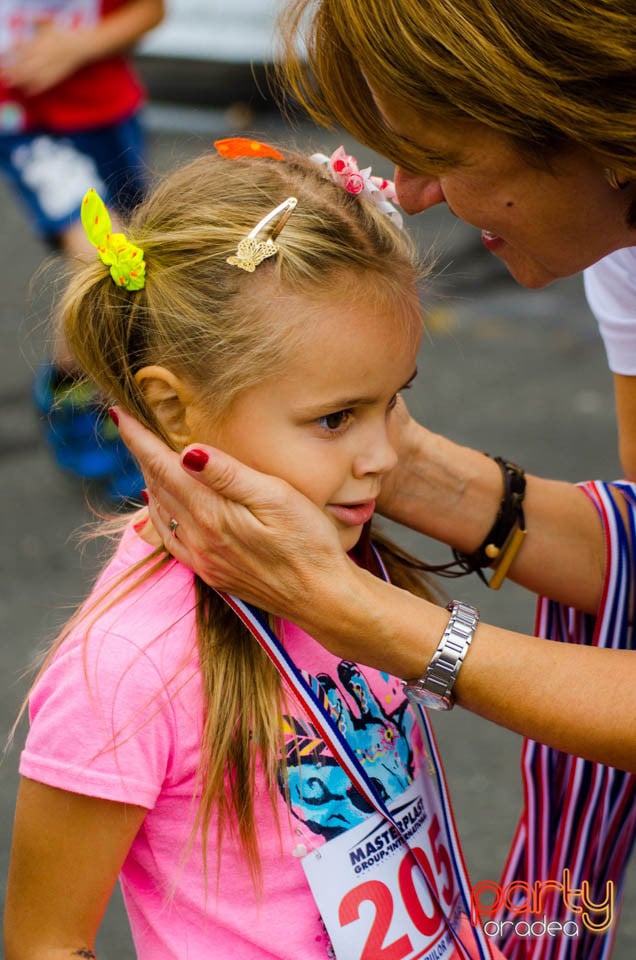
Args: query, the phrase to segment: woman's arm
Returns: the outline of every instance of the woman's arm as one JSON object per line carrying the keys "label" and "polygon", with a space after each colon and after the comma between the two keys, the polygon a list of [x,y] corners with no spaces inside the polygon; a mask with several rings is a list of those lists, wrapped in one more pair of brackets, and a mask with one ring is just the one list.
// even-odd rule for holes
{"label": "woman's arm", "polygon": [[[364,663],[401,677],[421,677],[446,627],[448,612],[384,582],[354,565],[342,552],[333,528],[319,510],[282,481],[254,472],[219,451],[201,447],[204,457],[184,458],[198,468],[183,474],[180,458],[121,411],[121,434],[141,461],[149,486],[152,521],[175,556],[213,585],[296,622],[338,656]],[[511,730],[568,752],[636,771],[636,658],[633,653],[559,644],[494,627],[481,622],[454,689],[460,705]],[[529,532],[514,567],[515,578],[560,600],[595,612],[605,571],[602,526],[593,505],[576,486],[529,478],[526,517]],[[393,501],[393,515],[417,524],[422,510],[432,515],[422,526],[435,536],[453,538],[460,549],[473,550],[490,528],[501,494],[500,469],[482,454],[457,447],[418,428],[411,439],[411,457]],[[167,528],[171,516],[180,522],[175,535]],[[417,499],[421,509],[408,513],[410,500]],[[482,481],[482,466],[493,478]]]}
{"label": "woman's arm", "polygon": [[[139,459],[151,493],[150,513],[160,535],[172,553],[209,583],[259,605],[273,613],[295,619],[304,613],[306,593],[316,574],[323,572],[327,593],[333,574],[345,561],[332,527],[315,507],[283,481],[252,471],[216,449],[202,448],[208,459],[199,469],[182,470],[179,457],[123,411],[118,411],[122,436]],[[399,465],[384,488],[379,510],[397,521],[468,553],[477,549],[492,526],[503,493],[500,467],[485,455],[432,433],[408,419],[404,426]],[[601,523],[589,498],[573,484],[528,477],[524,510],[528,534],[509,575],[530,590],[592,614],[597,610],[604,573],[605,547]],[[167,525],[172,516],[181,524],[175,539]],[[190,458],[187,450],[181,459],[186,467]]]}
{"label": "woman's arm", "polygon": [[54,788],[23,778],[18,793],[6,898],[4,931],[6,960],[58,960],[93,957],[95,937],[124,860],[147,812],[144,808],[97,799]]}
{"label": "woman's arm", "polygon": [[[554,642],[502,629],[480,622],[454,688],[457,704],[499,725],[563,751],[636,772],[636,699],[633,694],[636,679],[636,656],[633,651],[609,650]],[[338,599],[337,618],[323,606],[318,614],[311,610],[312,621],[322,614],[325,620],[314,628],[318,639],[337,655],[362,662],[402,677],[422,677],[449,618],[447,611],[389,585],[351,564],[352,570],[347,586],[341,581],[342,596],[347,589],[346,603]],[[310,608],[318,595],[312,594]]]}
{"label": "woman's arm", "polygon": [[[488,535],[498,511],[503,490],[500,468],[490,457],[427,430],[406,415],[403,425],[399,465],[384,484],[379,510],[394,520],[468,554],[474,552]],[[508,576],[534,593],[593,614],[598,607],[603,579],[605,552],[603,532],[596,510],[584,493],[574,484],[528,476],[523,506],[528,534]]]}
{"label": "woman's arm", "polygon": [[620,461],[626,478],[636,480],[636,376],[614,374],[614,385],[617,420]]}

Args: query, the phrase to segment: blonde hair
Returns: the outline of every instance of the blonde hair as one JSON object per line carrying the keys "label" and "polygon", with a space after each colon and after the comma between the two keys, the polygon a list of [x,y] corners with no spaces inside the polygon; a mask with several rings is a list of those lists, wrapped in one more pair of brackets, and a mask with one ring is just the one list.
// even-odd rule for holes
{"label": "blonde hair", "polygon": [[[163,181],[123,227],[128,240],[143,249],[147,279],[142,290],[131,293],[113,283],[107,268],[97,260],[69,282],[61,305],[66,338],[85,374],[98,384],[108,402],[117,401],[173,447],[134,376],[145,365],[162,364],[193,386],[215,417],[222,418],[238,393],[281,368],[304,332],[282,300],[287,293],[318,299],[355,294],[359,281],[370,285],[375,296],[391,298],[398,324],[403,306],[412,309],[420,267],[412,241],[371,203],[347,193],[306,157],[294,155],[284,162],[266,158],[229,160],[207,155],[181,167]],[[197,819],[205,847],[213,809],[217,810],[217,869],[224,829],[236,832],[257,886],[261,874],[254,814],[255,772],[260,763],[273,805],[278,794],[277,765],[281,756],[283,697],[278,673],[248,631],[216,592],[196,577],[198,639],[205,703],[205,720],[200,767],[201,797]],[[241,241],[263,217],[289,196],[297,197],[298,205],[278,238],[281,253],[259,265],[251,274],[226,263]],[[422,575],[387,545],[386,562],[397,584],[431,598],[433,594]],[[148,568],[135,571],[142,578],[157,569],[158,556],[153,554]]]}
{"label": "blonde hair", "polygon": [[631,0],[367,0],[362,17],[356,0],[289,0],[282,10],[279,25],[282,47],[280,78],[318,123],[338,123],[359,139],[415,173],[422,170],[422,156],[409,144],[388,130],[374,104],[367,81],[427,115],[440,120],[474,119],[513,138],[525,154],[539,163],[547,161],[552,151],[570,143],[582,145],[601,157],[608,164],[636,177],[636,120],[634,113],[636,38],[636,20]]}
{"label": "blonde hair", "polygon": [[[146,364],[161,364],[188,381],[209,405],[211,413],[221,417],[237,394],[282,367],[290,349],[290,338],[303,336],[302,326],[276,312],[276,298],[286,294],[332,297],[334,277],[364,276],[378,294],[393,297],[397,303],[410,300],[418,265],[414,245],[373,204],[359,201],[336,184],[304,155],[283,162],[269,158],[229,160],[207,154],[181,167],[160,183],[123,229],[130,242],[142,248],[147,266],[145,288],[132,293],[114,284],[98,260],[70,282],[61,305],[64,333],[81,368],[110,396],[170,443],[135,382],[135,373]],[[299,202],[278,240],[282,253],[259,265],[252,275],[225,262],[256,224],[290,195]]]}

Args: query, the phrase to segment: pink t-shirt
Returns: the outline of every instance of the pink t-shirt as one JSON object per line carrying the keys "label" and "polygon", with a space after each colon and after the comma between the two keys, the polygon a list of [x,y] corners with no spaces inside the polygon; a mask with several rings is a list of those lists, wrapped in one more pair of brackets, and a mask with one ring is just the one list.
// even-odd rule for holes
{"label": "pink t-shirt", "polygon": [[[139,960],[209,960],[213,958],[311,960],[330,956],[330,944],[304,875],[300,857],[367,817],[367,805],[338,766],[308,719],[295,703],[286,711],[285,728],[299,737],[301,764],[292,758],[289,767],[291,809],[280,799],[280,834],[270,804],[263,791],[256,812],[263,870],[263,898],[258,903],[240,851],[230,835],[224,843],[218,887],[216,883],[215,821],[211,823],[209,837],[210,883],[204,888],[200,842],[188,848],[195,809],[193,799],[201,736],[203,705],[196,639],[194,579],[191,572],[173,560],[115,604],[75,629],[37,685],[30,700],[31,727],[20,763],[21,775],[64,790],[145,807],[149,811],[123,865],[121,883]],[[350,739],[390,798],[402,793],[423,761],[422,740],[397,679],[368,668],[338,660],[298,628],[284,624],[284,641],[298,666],[314,677],[341,715]],[[97,590],[149,555],[150,547],[129,527]]]}

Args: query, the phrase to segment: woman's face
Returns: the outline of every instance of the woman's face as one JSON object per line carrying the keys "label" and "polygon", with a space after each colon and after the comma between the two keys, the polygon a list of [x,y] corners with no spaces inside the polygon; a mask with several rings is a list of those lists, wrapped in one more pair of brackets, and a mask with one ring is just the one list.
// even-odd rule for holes
{"label": "woman's face", "polygon": [[[422,173],[414,174],[397,166],[395,180],[399,203],[408,214],[416,214],[438,203],[446,203],[453,214],[482,231],[483,244],[494,254],[502,259],[516,280],[526,287],[539,288],[558,278],[578,272],[614,250],[636,243],[636,233],[626,225],[626,211],[633,190],[614,191],[605,180],[602,163],[582,147],[573,147],[553,158],[548,170],[528,163],[508,137],[482,124],[470,120],[447,123],[429,119],[390,94],[375,92],[373,96],[387,124],[402,138],[413,144],[422,154]],[[426,173],[426,156],[431,157],[430,172]]]}

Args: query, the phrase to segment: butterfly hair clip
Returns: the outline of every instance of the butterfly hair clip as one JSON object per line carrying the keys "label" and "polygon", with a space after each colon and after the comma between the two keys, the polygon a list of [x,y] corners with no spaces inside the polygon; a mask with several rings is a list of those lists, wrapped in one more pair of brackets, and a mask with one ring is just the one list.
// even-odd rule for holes
{"label": "butterfly hair clip", "polygon": [[[226,262],[250,273],[264,260],[273,256],[280,250],[275,241],[290,217],[297,204],[297,198],[289,197],[264,217],[238,245],[236,255],[227,258]],[[274,222],[267,240],[258,239],[259,235]]]}

